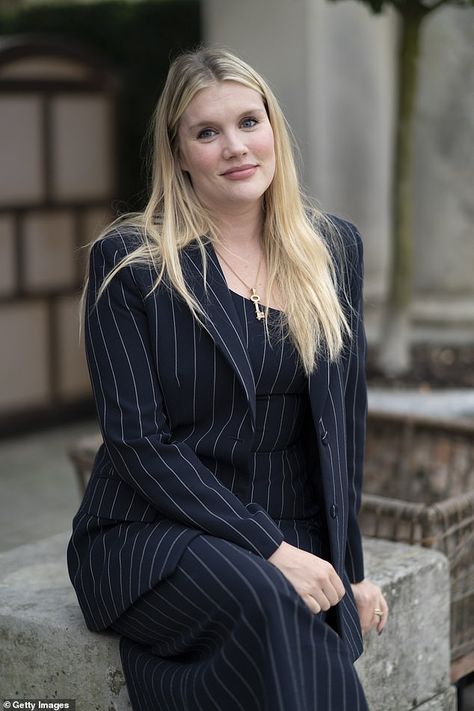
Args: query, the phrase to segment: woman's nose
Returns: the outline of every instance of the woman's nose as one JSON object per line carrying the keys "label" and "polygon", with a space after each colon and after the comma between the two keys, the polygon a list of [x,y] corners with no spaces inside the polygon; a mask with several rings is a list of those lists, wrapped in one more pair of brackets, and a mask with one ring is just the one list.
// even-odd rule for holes
{"label": "woman's nose", "polygon": [[223,150],[223,158],[228,159],[238,155],[245,155],[247,152],[247,148],[245,143],[240,136],[236,133],[232,133],[230,134],[226,134],[225,139]]}

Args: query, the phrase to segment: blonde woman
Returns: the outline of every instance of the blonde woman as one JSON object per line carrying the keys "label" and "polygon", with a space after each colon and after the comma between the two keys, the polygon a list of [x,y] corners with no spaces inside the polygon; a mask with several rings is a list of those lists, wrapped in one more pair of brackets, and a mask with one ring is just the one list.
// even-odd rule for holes
{"label": "blonde woman", "polygon": [[146,210],[116,222],[91,246],[89,277],[84,291],[86,353],[103,438],[84,499],[75,518],[68,553],[69,572],[89,629],[120,632],[122,662],[135,711],[315,711],[365,710],[368,706],[352,664],[362,651],[361,632],[385,627],[388,609],[381,590],[365,578],[357,515],[360,503],[366,407],[365,340],[362,316],[362,242],[355,227],[307,206],[301,196],[285,119],[267,83],[242,60],[223,50],[203,49],[179,56],[172,65],[154,117],[153,181]]}

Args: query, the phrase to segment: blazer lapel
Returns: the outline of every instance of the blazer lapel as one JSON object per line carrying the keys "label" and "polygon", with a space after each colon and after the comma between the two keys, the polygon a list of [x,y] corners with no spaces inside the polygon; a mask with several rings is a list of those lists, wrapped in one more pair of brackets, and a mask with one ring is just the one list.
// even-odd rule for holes
{"label": "blazer lapel", "polygon": [[194,244],[183,249],[183,271],[186,284],[207,315],[206,326],[211,336],[227,361],[236,373],[245,392],[250,408],[253,426],[255,429],[256,417],[256,397],[254,377],[244,340],[243,330],[222,270],[211,242],[205,244],[207,259],[207,293],[204,288],[203,266],[199,247]]}
{"label": "blazer lapel", "polygon": [[[203,266],[200,251],[195,243],[183,249],[183,273],[187,285],[207,315],[206,325],[211,336],[230,365],[237,374],[248,400],[254,428],[256,420],[256,397],[254,376],[244,341],[244,336],[240,320],[238,316],[222,270],[211,242],[207,241],[205,245],[208,266],[207,279],[207,294],[204,288]],[[314,424],[318,428],[329,390],[331,370],[331,366],[327,360],[319,358],[317,370],[308,377],[308,387]]]}

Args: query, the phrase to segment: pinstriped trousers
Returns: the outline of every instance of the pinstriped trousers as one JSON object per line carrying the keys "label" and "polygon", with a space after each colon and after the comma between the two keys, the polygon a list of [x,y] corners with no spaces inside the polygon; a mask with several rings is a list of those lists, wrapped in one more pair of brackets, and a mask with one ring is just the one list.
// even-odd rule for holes
{"label": "pinstriped trousers", "polygon": [[[366,700],[345,644],[326,621],[324,613],[314,614],[279,570],[266,560],[230,542],[209,535],[200,535],[191,541],[174,573],[141,598],[111,626],[121,634],[121,658],[134,711],[368,711]],[[277,521],[287,542],[326,558],[318,528],[305,521]]]}

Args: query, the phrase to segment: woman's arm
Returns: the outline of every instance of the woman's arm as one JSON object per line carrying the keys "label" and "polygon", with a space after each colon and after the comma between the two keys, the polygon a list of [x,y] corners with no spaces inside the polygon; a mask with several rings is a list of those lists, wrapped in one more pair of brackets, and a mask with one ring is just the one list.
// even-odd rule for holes
{"label": "woman's arm", "polygon": [[[264,510],[255,504],[245,505],[206,468],[191,447],[173,439],[167,421],[150,345],[147,317],[142,294],[135,278],[134,267],[126,266],[113,278],[94,309],[95,296],[105,277],[127,252],[123,238],[119,233],[94,243],[90,257],[90,272],[85,321],[85,337],[86,355],[104,443],[116,472],[164,517],[231,541],[267,559],[278,547],[284,538],[280,530]],[[162,338],[172,335],[163,333]]]}
{"label": "woman's arm", "polygon": [[364,634],[374,627],[380,635],[388,619],[388,606],[382,592],[378,586],[364,577],[362,541],[358,520],[362,491],[367,410],[366,360],[367,344],[363,316],[363,282],[364,268],[362,239],[355,227],[351,226],[357,246],[357,261],[353,276],[351,292],[354,311],[352,317],[353,340],[349,360],[345,393],[348,474],[349,480],[349,510],[347,542],[345,563],[360,618],[361,628]]}
{"label": "woman's arm", "polygon": [[[350,317],[352,330],[354,334],[348,363],[345,387],[345,407],[346,413],[349,498],[348,537],[345,559],[345,566],[351,582],[362,581],[364,576],[362,546],[357,517],[360,505],[367,397],[366,392],[365,367],[366,339],[363,324],[362,301],[363,258],[362,241],[355,227],[349,223],[338,218],[332,218],[344,241],[345,258],[344,267],[347,271],[350,288],[350,298],[353,308]],[[332,566],[326,561],[291,546],[284,542],[269,560],[280,569],[290,581],[313,612],[318,612],[338,603],[344,595],[343,583]],[[365,591],[366,583],[361,582],[361,586]]]}
{"label": "woman's arm", "polygon": [[353,337],[349,358],[345,388],[345,404],[349,506],[347,543],[345,563],[350,582],[354,583],[363,580],[364,572],[362,544],[358,518],[361,501],[367,411],[366,358],[367,345],[363,317],[363,243],[358,231],[352,227],[354,237],[357,247],[357,259],[353,274],[351,291],[353,311],[351,318]]}

